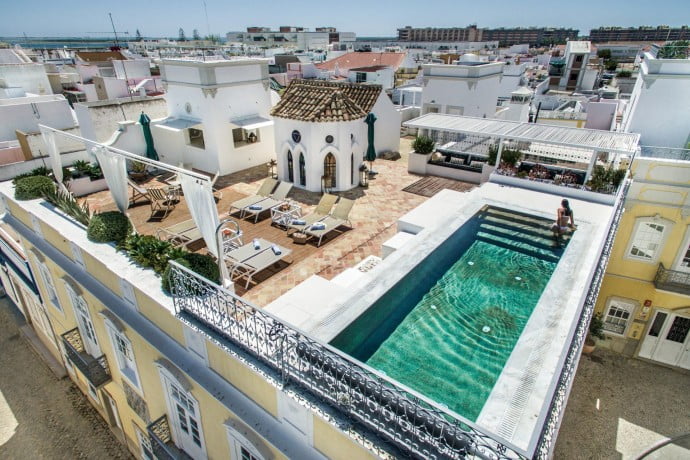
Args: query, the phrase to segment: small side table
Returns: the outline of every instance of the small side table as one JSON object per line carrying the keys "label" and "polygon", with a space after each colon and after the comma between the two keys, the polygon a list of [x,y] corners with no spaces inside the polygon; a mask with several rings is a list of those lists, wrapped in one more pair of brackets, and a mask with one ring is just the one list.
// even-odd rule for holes
{"label": "small side table", "polygon": [[[291,202],[287,202],[275,206],[271,208],[271,218],[273,223],[280,227],[287,228],[292,221],[301,217],[301,208],[298,204]],[[285,208],[287,209],[280,209]]]}

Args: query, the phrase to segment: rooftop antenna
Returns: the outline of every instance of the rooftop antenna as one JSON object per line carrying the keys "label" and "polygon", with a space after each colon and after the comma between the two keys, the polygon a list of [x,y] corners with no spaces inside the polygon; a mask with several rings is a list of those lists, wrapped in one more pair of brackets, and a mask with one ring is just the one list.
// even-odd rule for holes
{"label": "rooftop antenna", "polygon": [[115,39],[115,46],[119,48],[119,44],[117,34],[116,28],[115,28],[112,16],[112,13],[108,13],[113,30],[114,35]]}
{"label": "rooftop antenna", "polygon": [[206,21],[207,27],[207,32],[210,37],[211,34],[210,27],[207,10],[207,6],[205,1],[202,1],[204,8]]}

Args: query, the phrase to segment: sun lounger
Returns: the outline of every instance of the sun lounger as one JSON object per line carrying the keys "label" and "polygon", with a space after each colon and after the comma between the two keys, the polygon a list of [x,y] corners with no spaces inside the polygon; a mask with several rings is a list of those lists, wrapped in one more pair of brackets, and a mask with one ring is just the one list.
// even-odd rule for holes
{"label": "sun lounger", "polygon": [[250,215],[254,216],[255,224],[258,220],[258,218],[261,213],[281,204],[285,202],[287,195],[292,188],[293,184],[289,182],[280,182],[275,191],[268,197],[260,201],[248,206],[243,209],[243,216]]}
{"label": "sun lounger", "polygon": [[324,236],[333,231],[347,222],[351,228],[351,223],[349,217],[350,212],[354,203],[354,200],[344,198],[340,198],[332,213],[319,221],[305,228],[302,232],[306,234],[310,237],[318,238],[318,245],[319,247]]}
{"label": "sun lounger", "polygon": [[246,278],[245,290],[248,287],[254,275],[269,267],[282,259],[291,253],[291,250],[275,244],[261,238],[259,238],[225,254],[224,258],[230,270],[230,278],[234,281],[242,278]]}
{"label": "sun lounger", "polygon": [[240,217],[243,217],[244,213],[243,210],[248,207],[257,203],[269,197],[271,193],[277,184],[277,180],[270,178],[266,178],[255,196],[246,197],[232,203],[229,210],[229,214],[233,214],[233,212],[240,211]]}
{"label": "sun lounger", "polygon": [[201,232],[196,225],[193,219],[190,219],[168,227],[157,229],[157,236],[160,240],[168,241],[176,247],[185,247],[203,238]]}
{"label": "sun lounger", "polygon": [[326,218],[329,214],[338,197],[330,194],[324,194],[313,212],[308,215],[300,217],[287,225],[288,232],[303,232],[304,229],[321,220]]}

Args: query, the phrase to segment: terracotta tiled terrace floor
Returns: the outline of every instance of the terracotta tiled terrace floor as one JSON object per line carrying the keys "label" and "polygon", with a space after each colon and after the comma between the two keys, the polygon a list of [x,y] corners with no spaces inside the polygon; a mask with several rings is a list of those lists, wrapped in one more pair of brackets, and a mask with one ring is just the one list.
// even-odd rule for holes
{"label": "terracotta tiled terrace floor", "polygon": [[[283,263],[268,269],[254,277],[257,282],[251,284],[248,290],[244,290],[244,283],[236,283],[236,293],[259,306],[264,306],[314,274],[330,279],[370,255],[381,255],[381,245],[396,233],[396,220],[428,198],[401,191],[421,177],[407,173],[407,162],[404,158],[397,161],[377,160],[373,167],[379,174],[371,180],[368,188],[358,187],[350,191],[336,194],[356,200],[350,215],[353,229],[342,227],[343,233],[334,232],[317,247],[313,238],[305,245],[297,245],[287,236],[286,231],[273,226],[268,212],[262,214],[258,223],[248,220],[239,220],[245,244],[257,236],[288,248],[294,252],[285,259],[290,263]],[[231,203],[246,196],[254,194],[267,174],[266,167],[260,166],[219,178],[217,186],[222,187],[222,198],[217,204],[220,218],[226,217]],[[183,197],[180,202],[164,220],[150,219],[150,208],[146,200],[130,207],[128,212],[139,233],[155,234],[158,227],[166,227],[191,218]],[[311,212],[322,195],[293,188],[288,198],[301,204],[303,215]],[[108,190],[86,197],[92,209],[102,211],[115,209]],[[154,181],[147,185],[156,185]]]}

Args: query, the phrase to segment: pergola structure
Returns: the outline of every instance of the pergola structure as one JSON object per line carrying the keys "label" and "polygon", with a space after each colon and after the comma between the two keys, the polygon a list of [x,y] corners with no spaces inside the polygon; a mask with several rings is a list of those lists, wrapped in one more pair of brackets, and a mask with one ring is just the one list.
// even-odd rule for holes
{"label": "pergola structure", "polygon": [[230,218],[220,221],[213,196],[210,178],[205,175],[179,167],[174,166],[117,148],[47,126],[39,124],[40,131],[47,146],[53,173],[60,187],[64,188],[61,157],[57,146],[56,137],[63,137],[83,143],[87,152],[95,157],[100,166],[114,202],[120,211],[126,215],[130,202],[127,181],[126,161],[134,161],[143,163],[154,168],[176,174],[184,194],[187,198],[186,202],[192,218],[199,229],[210,253],[217,257],[224,286],[230,285],[230,277],[223,259],[224,249],[220,235],[223,228],[230,226],[237,234],[238,230]]}
{"label": "pergola structure", "polygon": [[505,140],[531,142],[564,146],[592,151],[590,158],[585,180],[588,181],[600,152],[608,152],[632,156],[637,152],[640,135],[635,133],[626,133],[580,128],[481,118],[434,113],[428,113],[419,117],[403,123],[404,126],[424,130],[446,132],[489,137],[499,140],[496,165],[499,165]]}

